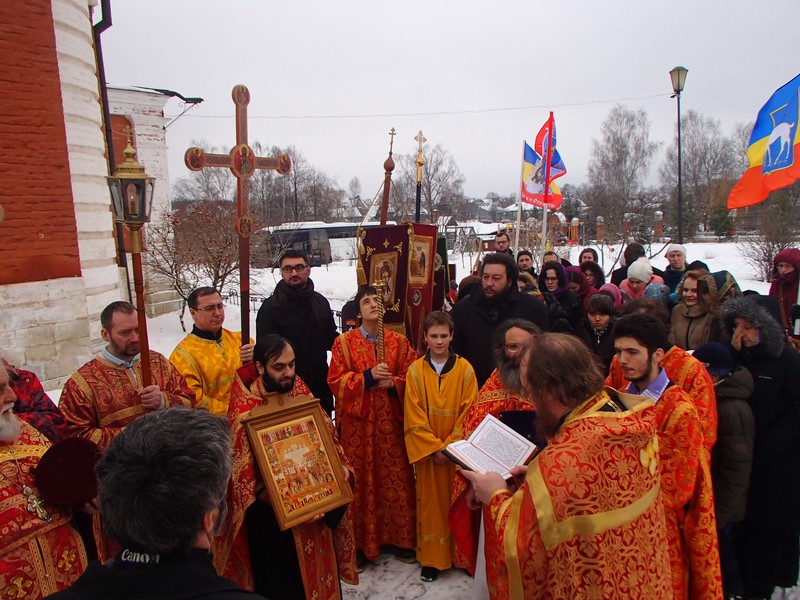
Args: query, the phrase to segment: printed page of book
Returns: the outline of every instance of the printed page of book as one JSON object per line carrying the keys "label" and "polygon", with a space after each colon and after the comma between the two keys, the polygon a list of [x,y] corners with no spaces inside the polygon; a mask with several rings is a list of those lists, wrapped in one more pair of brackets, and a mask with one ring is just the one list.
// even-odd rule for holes
{"label": "printed page of book", "polygon": [[461,440],[447,445],[446,453],[464,468],[480,473],[493,472],[499,472],[504,478],[511,477],[506,468],[466,440]]}
{"label": "printed page of book", "polygon": [[469,438],[469,442],[490,456],[508,471],[514,467],[525,463],[536,449],[536,446],[501,422],[489,413]]}

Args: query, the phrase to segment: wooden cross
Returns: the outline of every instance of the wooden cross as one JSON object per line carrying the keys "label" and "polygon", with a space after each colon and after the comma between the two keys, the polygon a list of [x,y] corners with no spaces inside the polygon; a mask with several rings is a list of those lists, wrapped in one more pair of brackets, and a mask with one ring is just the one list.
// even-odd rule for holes
{"label": "wooden cross", "polygon": [[248,87],[240,84],[235,86],[232,91],[232,98],[236,108],[236,146],[227,154],[211,154],[198,147],[188,148],[184,157],[187,168],[192,171],[199,171],[205,168],[228,167],[237,179],[237,213],[235,228],[239,241],[240,294],[242,345],[250,342],[249,330],[250,288],[249,262],[250,258],[249,237],[252,232],[253,223],[250,211],[250,179],[257,169],[277,171],[281,175],[287,175],[291,168],[291,158],[285,154],[274,157],[257,157],[248,144],[247,119],[247,109],[250,99]]}

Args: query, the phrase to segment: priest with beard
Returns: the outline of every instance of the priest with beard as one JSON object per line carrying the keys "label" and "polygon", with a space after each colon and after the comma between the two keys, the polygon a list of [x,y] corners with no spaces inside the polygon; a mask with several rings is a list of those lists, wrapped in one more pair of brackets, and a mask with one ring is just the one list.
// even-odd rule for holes
{"label": "priest with beard", "polygon": [[[535,325],[523,319],[510,319],[500,325],[494,335],[492,349],[497,366],[481,389],[462,420],[456,427],[463,439],[468,438],[488,414],[505,421],[507,416],[514,416],[519,422],[527,416],[532,427],[534,419],[532,415],[536,408],[523,390],[520,374],[520,358],[534,336],[542,331]],[[480,503],[476,500],[471,486],[458,470],[453,487],[449,522],[454,541],[454,564],[465,569],[475,576],[476,597],[486,598],[488,594],[486,582],[481,522]]]}
{"label": "priest with beard", "polygon": [[6,368],[0,368],[0,594],[4,598],[35,599],[57,592],[70,586],[87,567],[87,557],[80,536],[70,524],[70,513],[43,501],[34,481],[34,473],[41,457],[50,445],[48,439],[27,423],[20,420],[12,410],[17,397],[9,385],[9,376]]}
{"label": "priest with beard", "polygon": [[526,320],[545,330],[549,329],[546,305],[534,297],[518,291],[516,283],[518,275],[518,268],[512,257],[507,254],[494,253],[486,255],[481,266],[481,286],[468,296],[457,302],[451,313],[455,326],[453,345],[454,352],[467,359],[474,368],[479,386],[484,386],[494,368],[490,346],[487,342],[503,321],[514,318]]}
{"label": "priest with beard", "polygon": [[[311,396],[310,388],[295,374],[296,354],[289,341],[273,333],[259,338],[254,350],[253,363],[238,369],[227,414],[232,426],[234,473],[228,492],[229,513],[214,544],[215,565],[219,573],[233,580],[243,588],[254,591],[269,598],[332,600],[341,599],[340,578],[349,583],[357,584],[357,576],[352,521],[347,507],[342,507],[284,531],[280,530],[254,457],[243,421],[254,407],[275,402],[289,408],[298,396]],[[334,439],[340,458],[352,481],[352,470],[335,435],[332,423],[326,417],[326,424]]]}

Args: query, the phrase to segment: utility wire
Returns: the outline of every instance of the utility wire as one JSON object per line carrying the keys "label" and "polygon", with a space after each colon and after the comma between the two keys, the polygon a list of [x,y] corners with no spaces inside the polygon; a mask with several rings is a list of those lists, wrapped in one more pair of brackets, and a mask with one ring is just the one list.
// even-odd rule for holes
{"label": "utility wire", "polygon": [[[381,118],[402,117],[437,116],[479,114],[498,112],[524,111],[542,109],[553,109],[566,107],[585,106],[601,104],[610,104],[625,101],[637,101],[669,96],[666,92],[652,95],[628,97],[605,100],[595,100],[580,102],[564,103],[552,105],[536,105],[516,107],[508,107],[446,111],[391,113],[354,114],[336,115],[256,115],[248,114],[248,120],[320,120]],[[233,119],[235,114],[223,115],[209,115],[189,114],[186,118],[199,119]]]}

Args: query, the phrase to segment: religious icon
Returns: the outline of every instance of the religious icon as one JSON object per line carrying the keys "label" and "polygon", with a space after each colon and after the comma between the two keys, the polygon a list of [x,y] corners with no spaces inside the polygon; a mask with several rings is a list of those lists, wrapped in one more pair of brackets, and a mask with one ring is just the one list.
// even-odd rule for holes
{"label": "religious icon", "polygon": [[233,88],[232,95],[233,100],[236,105],[245,106],[249,104],[250,100],[250,95],[249,90],[246,86],[242,85],[237,85]]}
{"label": "religious icon", "polygon": [[265,406],[254,409],[245,421],[248,436],[273,508],[282,531],[308,520],[314,516],[351,502],[353,496],[331,435],[325,424],[319,402],[309,396],[292,398],[293,404],[286,409]]}
{"label": "religious icon", "polygon": [[241,144],[232,150],[233,160],[233,165],[232,169],[235,175],[239,177],[248,177],[253,173],[255,166],[255,161],[253,153],[246,144]]}
{"label": "religious icon", "polygon": [[193,147],[187,150],[185,154],[185,164],[190,170],[197,171],[202,169],[205,164],[205,153],[201,148]]}
{"label": "religious icon", "polygon": [[388,308],[394,304],[396,285],[396,268],[397,256],[395,252],[375,254],[372,258],[371,265],[371,276],[370,281],[381,281],[384,307]]}
{"label": "religious icon", "polygon": [[411,250],[408,269],[409,281],[409,285],[422,286],[427,285],[430,281],[431,262],[430,258],[433,253],[433,237],[429,236],[412,235],[410,244]]}

